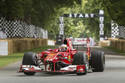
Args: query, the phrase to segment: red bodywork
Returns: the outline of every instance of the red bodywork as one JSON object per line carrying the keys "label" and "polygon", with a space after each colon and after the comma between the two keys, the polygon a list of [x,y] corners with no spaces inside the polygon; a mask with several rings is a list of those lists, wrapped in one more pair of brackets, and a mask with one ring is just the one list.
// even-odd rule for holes
{"label": "red bodywork", "polygon": [[[42,53],[37,54],[38,59],[44,64],[41,64],[45,67],[44,68],[43,70],[40,66],[26,65],[21,65],[19,73],[20,72],[45,72],[43,71],[48,72],[74,72],[74,70],[75,68],[75,71],[80,72],[78,71],[83,72],[84,72],[85,68],[85,65],[74,65],[73,67],[72,63],[74,54],[76,54],[77,50],[75,49],[73,49],[72,44],[72,43],[71,39],[68,39],[67,37],[66,41],[67,47],[68,47],[66,51],[65,52],[61,52],[60,53],[59,48],[55,49],[49,49],[46,51],[40,52]],[[57,64],[57,62],[62,62],[67,65],[71,65],[72,66],[68,66],[67,69],[68,70],[62,69],[58,69],[55,67],[59,66]],[[90,50],[89,45],[86,46],[88,47],[86,53],[88,56],[89,58],[90,54]],[[85,40],[87,41],[88,44],[89,42],[89,40]]]}

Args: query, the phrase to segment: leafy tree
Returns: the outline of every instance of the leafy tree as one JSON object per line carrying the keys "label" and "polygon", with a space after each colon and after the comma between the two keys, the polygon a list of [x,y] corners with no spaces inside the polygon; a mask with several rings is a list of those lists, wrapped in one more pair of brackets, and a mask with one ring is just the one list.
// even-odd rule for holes
{"label": "leafy tree", "polygon": [[[0,0],[0,16],[3,16],[10,20],[22,20],[30,24],[34,24],[35,25],[43,28],[49,31],[49,34],[54,36],[55,37],[59,32],[59,17],[64,14],[75,13],[98,13],[99,11],[99,9],[101,9],[105,10],[105,29],[104,27],[105,34],[106,36],[110,34],[111,30],[110,25],[111,20],[117,21],[116,22],[120,25],[125,25],[124,21],[125,21],[124,17],[125,15],[125,4],[124,6],[125,1],[123,0]],[[71,18],[65,18],[65,34],[67,37],[71,36],[75,37],[90,36],[94,37],[98,39],[99,39],[99,22],[98,18],[94,18],[88,19],[82,18],[84,19],[79,18],[75,19]]]}
{"label": "leafy tree", "polygon": [[115,21],[120,25],[125,26],[125,21],[124,23],[125,19],[124,16],[125,18],[125,13],[124,15],[125,11],[125,1],[123,0],[103,0],[104,5],[106,9],[107,10],[109,15],[110,15],[111,19]]}

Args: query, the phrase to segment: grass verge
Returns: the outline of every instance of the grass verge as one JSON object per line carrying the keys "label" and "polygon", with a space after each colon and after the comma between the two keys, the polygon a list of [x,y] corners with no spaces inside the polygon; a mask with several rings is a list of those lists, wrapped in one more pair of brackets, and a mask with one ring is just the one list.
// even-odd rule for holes
{"label": "grass verge", "polygon": [[36,52],[37,53],[48,49],[52,49],[56,47],[57,46],[41,46],[43,47],[33,49],[31,50],[24,51],[24,52],[11,54],[7,56],[0,56],[0,68],[8,65],[8,64],[16,62],[22,59],[24,53],[25,52],[32,51],[32,52]]}

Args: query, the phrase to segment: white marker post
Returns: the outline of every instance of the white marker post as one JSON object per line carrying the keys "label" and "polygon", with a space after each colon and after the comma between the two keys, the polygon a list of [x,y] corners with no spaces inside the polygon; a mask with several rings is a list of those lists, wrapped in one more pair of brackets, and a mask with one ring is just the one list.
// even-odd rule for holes
{"label": "white marker post", "polygon": [[[98,15],[100,23],[99,26],[100,30],[99,33],[100,37],[100,41],[104,40],[104,29],[103,31],[104,27],[104,10],[99,10],[99,15]],[[81,14],[74,13],[76,14],[64,14],[64,17],[75,18],[92,18],[96,17],[96,14],[93,13],[89,14],[87,13],[83,14],[79,13]],[[64,18],[62,17],[60,17],[60,29],[59,34],[64,36]]]}
{"label": "white marker post", "polygon": [[104,27],[104,12],[105,11],[101,10],[99,12],[99,17],[100,25],[99,23],[100,32],[99,30],[100,36],[100,41],[104,40],[104,29],[103,31]]}
{"label": "white marker post", "polygon": [[64,17],[60,17],[59,20],[60,18],[60,23],[59,27],[60,27],[59,35],[63,35],[64,37]]}

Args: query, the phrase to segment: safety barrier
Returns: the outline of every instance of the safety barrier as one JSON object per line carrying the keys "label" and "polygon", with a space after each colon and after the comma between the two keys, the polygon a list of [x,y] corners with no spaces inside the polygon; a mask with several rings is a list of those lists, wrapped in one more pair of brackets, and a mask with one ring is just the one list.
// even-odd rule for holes
{"label": "safety barrier", "polygon": [[48,36],[48,31],[42,28],[43,27],[38,27],[34,25],[28,24],[25,22],[19,20],[15,20],[11,21],[12,20],[6,20],[6,18],[2,17],[0,17],[0,38],[46,38],[47,40]]}
{"label": "safety barrier", "polygon": [[110,46],[113,48],[120,49],[118,50],[125,51],[125,40],[121,39],[110,39]]}
{"label": "safety barrier", "polygon": [[104,40],[99,42],[99,46],[105,47],[110,46],[110,40]]}
{"label": "safety barrier", "polygon": [[47,44],[47,39],[41,39],[27,38],[22,38],[20,39],[10,39],[0,40],[0,55],[4,55],[3,56],[14,53],[19,52],[26,51],[24,50],[29,50],[35,48],[41,47],[42,46],[46,46]]}

